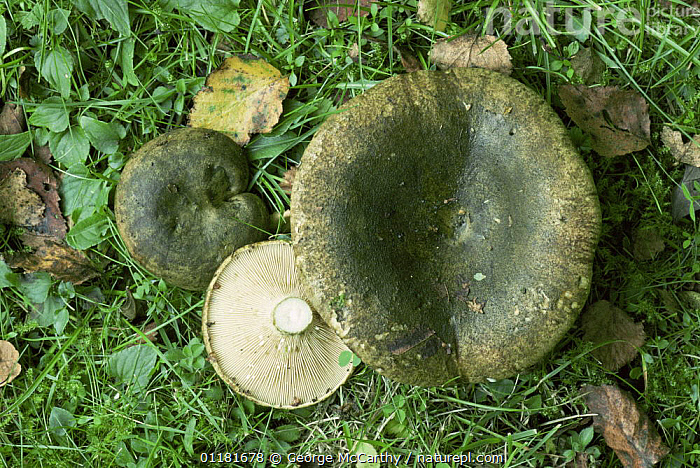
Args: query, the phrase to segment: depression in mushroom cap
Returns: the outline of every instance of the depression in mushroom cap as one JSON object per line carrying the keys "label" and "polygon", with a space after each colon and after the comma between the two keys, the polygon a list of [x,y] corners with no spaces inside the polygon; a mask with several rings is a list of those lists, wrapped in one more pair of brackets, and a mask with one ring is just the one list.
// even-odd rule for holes
{"label": "depression in mushroom cap", "polygon": [[458,69],[448,72],[417,72],[392,77],[351,101],[322,125],[303,155],[292,193],[292,236],[301,274],[307,280],[315,308],[363,361],[385,375],[405,383],[436,386],[461,376],[468,381],[503,378],[532,365],[548,353],[574,322],[589,292],[593,256],[601,223],[596,191],[589,171],[568,138],[564,125],[541,97],[517,81],[494,72],[477,69]]}
{"label": "depression in mushroom cap", "polygon": [[295,408],[311,405],[331,395],[348,377],[352,370],[352,364],[341,366],[338,357],[348,349],[334,332],[310,307],[307,294],[298,277],[291,244],[284,241],[268,241],[249,245],[238,250],[227,259],[217,271],[207,292],[202,321],[204,341],[212,363],[217,372],[233,389],[260,404],[281,408]]}
{"label": "depression in mushroom cap", "polygon": [[148,142],[133,155],[122,172],[115,199],[115,214],[119,231],[132,257],[148,270],[172,284],[186,289],[201,290],[207,286],[220,263],[238,247],[264,239],[269,225],[269,213],[259,196],[245,192],[249,179],[246,159],[238,145],[222,133],[207,129],[187,128],[169,132]]}

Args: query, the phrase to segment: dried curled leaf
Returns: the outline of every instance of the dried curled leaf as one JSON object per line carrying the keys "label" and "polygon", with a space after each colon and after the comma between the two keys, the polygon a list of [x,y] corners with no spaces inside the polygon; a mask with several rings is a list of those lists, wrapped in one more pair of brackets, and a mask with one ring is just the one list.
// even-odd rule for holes
{"label": "dried curled leaf", "polygon": [[36,227],[41,223],[45,208],[40,197],[33,191],[27,188],[27,179],[26,174],[21,168],[16,168],[0,181],[0,222],[21,227]]}
{"label": "dried curled leaf", "polygon": [[205,128],[225,132],[240,145],[244,145],[249,141],[251,133],[269,133],[277,122],[282,111],[282,102],[286,96],[289,88],[289,81],[287,77],[282,77],[278,70],[263,60],[250,56],[234,56],[226,59],[222,65],[208,76],[205,87],[195,96],[193,108],[189,116],[189,124],[193,127]]}
{"label": "dried curled leaf", "polygon": [[444,31],[448,20],[452,4],[451,0],[419,0],[418,5],[417,14],[418,20],[422,23],[435,28],[436,31]]}
{"label": "dried curled leaf", "polygon": [[404,67],[405,71],[408,73],[424,69],[423,68],[420,63],[410,50],[404,47],[399,47],[394,45],[393,48],[394,51],[399,54],[402,66]]}
{"label": "dried curled leaf", "polygon": [[681,132],[670,130],[672,129],[664,125],[661,135],[661,139],[665,146],[667,146],[677,163],[683,163],[700,168],[700,135],[693,135],[693,141],[689,141],[684,144]]}
{"label": "dried curled leaf", "polygon": [[26,128],[26,123],[23,112],[22,107],[12,103],[5,103],[0,114],[0,135],[8,135],[22,133]]}
{"label": "dried curled leaf", "polygon": [[311,3],[311,7],[310,19],[319,26],[324,28],[328,28],[328,11],[332,12],[338,19],[340,23],[346,21],[348,17],[353,16],[360,17],[364,17],[368,15],[370,5],[377,0],[359,0],[359,9],[357,0],[317,0]]}
{"label": "dried curled leaf", "polygon": [[585,386],[582,391],[586,393],[584,398],[591,412],[598,414],[593,417],[593,424],[597,431],[602,433],[607,444],[614,450],[624,467],[629,468],[649,468],[662,459],[668,454],[669,449],[664,443],[648,417],[640,409],[630,395],[620,390],[617,386],[611,385]]}
{"label": "dried curled leaf", "polygon": [[594,51],[592,48],[582,48],[571,60],[571,65],[574,70],[581,78],[586,85],[590,85],[600,83],[604,72],[606,68],[604,63]]}
{"label": "dried curled leaf", "polygon": [[609,157],[626,154],[646,148],[650,143],[650,121],[648,111],[648,104],[640,94],[634,91],[624,90],[614,87],[605,87],[589,88],[584,85],[565,85],[560,88],[559,95],[564,105],[567,115],[585,132],[591,135],[593,149],[602,156]]}
{"label": "dried curled leaf", "polygon": [[[59,206],[58,183],[51,169],[47,166],[28,158],[21,158],[10,162],[0,163],[0,186],[5,187],[2,191],[9,196],[16,197],[11,199],[0,195],[0,205],[10,205],[14,203],[31,203],[32,207],[25,206],[25,210],[31,210],[34,215],[30,223],[26,223],[27,219],[14,221],[11,223],[28,228],[31,233],[63,239],[66,235],[67,227]],[[0,215],[0,219],[10,222],[7,216]],[[17,185],[22,182],[24,176],[24,188]],[[10,195],[9,190],[15,190],[14,195]],[[9,176],[11,181],[5,182]],[[0,211],[4,210],[0,206]]]}
{"label": "dried curled leaf", "polygon": [[297,170],[297,166],[292,166],[284,172],[283,176],[283,180],[279,184],[282,190],[289,195],[291,195],[292,187],[296,176]]}
{"label": "dried curled leaf", "polygon": [[441,39],[434,44],[430,54],[431,60],[441,69],[448,69],[460,67],[473,67],[487,69],[509,75],[512,71],[511,57],[505,42],[493,36],[462,35],[456,38]]}
{"label": "dried curled leaf", "polygon": [[20,374],[21,370],[21,366],[18,361],[19,359],[19,353],[11,343],[4,340],[0,340],[0,387],[8,384]]}
{"label": "dried curled leaf", "polygon": [[615,342],[596,348],[592,353],[606,368],[615,371],[632,361],[637,354],[637,349],[645,343],[645,334],[643,324],[634,322],[624,311],[603,300],[593,304],[582,314],[582,328],[584,332],[583,339],[598,344],[611,341]]}
{"label": "dried curled leaf", "polygon": [[674,222],[678,222],[685,217],[690,216],[691,204],[691,200],[685,194],[681,186],[684,186],[692,199],[692,208],[693,212],[700,210],[700,200],[696,197],[700,197],[700,193],[695,188],[696,183],[700,183],[700,168],[690,165],[685,165],[685,170],[680,186],[676,186],[673,192],[672,201],[672,216]]}
{"label": "dried curled leaf", "polygon": [[658,231],[652,228],[638,229],[634,234],[633,253],[635,259],[641,261],[652,260],[665,249],[665,244],[661,236]]}
{"label": "dried curled leaf", "polygon": [[7,255],[6,263],[13,268],[22,268],[26,272],[44,271],[48,272],[58,279],[71,282],[76,285],[95,277],[99,276],[100,272],[95,269],[85,254],[68,246],[61,240],[54,238],[29,234],[22,235],[24,245],[31,248],[32,252],[23,252]]}

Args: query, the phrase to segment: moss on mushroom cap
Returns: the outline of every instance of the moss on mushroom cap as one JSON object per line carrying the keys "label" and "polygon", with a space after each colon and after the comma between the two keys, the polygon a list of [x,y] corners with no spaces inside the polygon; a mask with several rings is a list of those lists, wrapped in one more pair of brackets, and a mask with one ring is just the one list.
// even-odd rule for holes
{"label": "moss on mushroom cap", "polygon": [[541,98],[516,80],[481,69],[458,69],[447,72],[418,72],[392,77],[351,101],[322,125],[304,154],[292,191],[292,234],[298,267],[314,294],[313,305],[362,360],[390,378],[412,384],[436,386],[460,375],[467,381],[504,378],[535,363],[551,350],[573,323],[588,295],[593,257],[601,222],[596,190],[589,171],[573,147],[559,118]]}
{"label": "moss on mushroom cap", "polygon": [[206,288],[220,262],[239,247],[264,239],[269,217],[266,207],[260,198],[250,193],[244,193],[248,183],[247,163],[239,146],[228,137],[218,132],[205,129],[187,128],[173,131],[148,142],[132,156],[123,170],[116,194],[115,211],[118,228],[131,255],[144,267],[172,284],[187,289],[198,290]]}

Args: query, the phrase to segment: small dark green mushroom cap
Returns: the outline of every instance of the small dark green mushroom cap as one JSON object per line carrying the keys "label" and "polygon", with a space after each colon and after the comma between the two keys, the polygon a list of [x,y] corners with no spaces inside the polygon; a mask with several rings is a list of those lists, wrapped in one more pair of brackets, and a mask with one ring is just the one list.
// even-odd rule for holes
{"label": "small dark green mushroom cap", "polygon": [[417,385],[439,385],[459,377],[471,382],[504,378],[531,366],[548,354],[573,324],[587,297],[591,281],[593,256],[602,220],[596,190],[589,170],[573,146],[561,121],[541,97],[514,79],[481,69],[457,69],[444,72],[415,72],[388,79],[348,103],[320,127],[305,152],[292,191],[292,236],[299,269],[313,294],[314,307],[363,361],[391,379]]}
{"label": "small dark green mushroom cap", "polygon": [[160,136],[143,145],[126,164],[116,191],[115,212],[118,229],[132,257],[148,270],[173,285],[192,290],[205,290],[220,263],[238,247],[265,239],[269,216],[262,199],[246,191],[249,177],[246,158],[237,144],[224,134],[209,129],[183,128]]}

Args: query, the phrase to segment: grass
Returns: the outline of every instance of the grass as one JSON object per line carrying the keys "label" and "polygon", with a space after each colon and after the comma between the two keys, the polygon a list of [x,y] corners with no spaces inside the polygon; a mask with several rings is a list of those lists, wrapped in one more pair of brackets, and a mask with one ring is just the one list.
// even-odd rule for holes
{"label": "grass", "polygon": [[[683,173],[658,138],[663,123],[689,134],[700,133],[700,40],[697,17],[653,15],[648,1],[560,1],[556,5],[582,18],[586,11],[610,12],[606,26],[577,36],[553,34],[542,13],[548,5],[540,0],[516,0],[510,4],[514,25],[527,19],[541,30],[504,36],[514,60],[513,76],[539,92],[562,116],[595,178],[603,210],[604,230],[596,256],[590,301],[608,299],[645,324],[648,339],[637,359],[617,373],[606,371],[590,354],[591,348],[575,327],[545,361],[523,374],[502,381],[445,388],[419,388],[393,383],[363,365],[333,397],[311,408],[286,411],[258,407],[227,389],[204,359],[200,338],[202,295],[172,288],[139,267],[127,254],[113,222],[111,198],[120,170],[131,152],[156,135],[186,124],[187,111],[205,76],[233,52],[261,56],[291,78],[292,85],[281,121],[272,136],[255,136],[246,151],[254,171],[252,188],[279,212],[289,206],[288,196],[279,186],[285,169],[298,163],[311,136],[338,103],[403,70],[395,45],[413,53],[426,68],[431,66],[428,52],[433,41],[451,34],[485,32],[484,10],[508,4],[482,1],[454,4],[446,33],[418,23],[415,2],[378,2],[378,9],[359,21],[332,22],[329,29],[310,23],[306,4],[294,1],[210,2],[223,8],[207,15],[195,8],[172,8],[177,2],[129,2],[128,17],[96,11],[89,1],[4,1],[0,6],[7,28],[7,43],[0,61],[0,92],[5,101],[21,103],[31,124],[44,109],[57,119],[31,126],[35,146],[79,132],[84,119],[99,120],[88,152],[72,149],[56,156],[52,168],[63,176],[62,209],[76,222],[95,214],[105,221],[88,253],[104,274],[77,287],[40,273],[18,277],[18,283],[0,289],[0,338],[11,341],[21,353],[22,375],[0,390],[0,467],[119,466],[195,466],[202,455],[237,454],[228,466],[254,466],[242,453],[274,453],[303,455],[297,466],[340,465],[338,455],[352,453],[358,443],[370,444],[377,452],[404,457],[399,466],[454,466],[417,460],[417,454],[504,455],[505,461],[486,465],[535,467],[566,466],[581,451],[594,467],[622,466],[600,436],[590,434],[590,418],[579,391],[584,384],[615,383],[636,396],[672,450],[660,467],[697,467],[700,447],[700,344],[700,309],[687,300],[698,287],[700,237],[696,220],[671,221],[671,196]],[[556,87],[580,79],[570,73],[572,50],[593,47],[606,67],[596,83],[636,90],[650,102],[653,144],[643,151],[610,160],[591,152],[589,140],[564,116]],[[114,377],[110,361],[135,349],[144,351],[154,363],[142,383],[120,384]],[[651,227],[664,239],[666,247],[654,260],[639,262],[632,256],[635,231]],[[638,35],[623,35],[614,14],[634,9],[642,13]],[[19,229],[0,225],[0,251],[20,250]],[[157,340],[142,345],[146,323],[155,325]],[[352,45],[360,43],[358,61],[348,56]],[[42,72],[47,57],[55,59],[51,68]],[[670,35],[663,34],[663,25],[675,26]],[[318,458],[323,455],[335,457],[332,464]],[[496,22],[495,33],[503,32],[503,24]]]}

